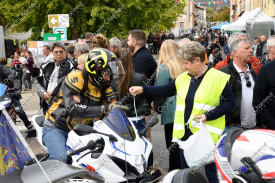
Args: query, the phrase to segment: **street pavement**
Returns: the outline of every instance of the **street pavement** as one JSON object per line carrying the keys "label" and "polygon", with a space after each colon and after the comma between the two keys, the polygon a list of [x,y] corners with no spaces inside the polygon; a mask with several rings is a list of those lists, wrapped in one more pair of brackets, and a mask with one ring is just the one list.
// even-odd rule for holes
{"label": "street pavement", "polygon": [[[35,115],[43,115],[43,112],[41,108],[40,110],[40,107],[39,102],[40,104],[39,98],[35,92],[33,91],[22,92],[22,98],[20,101],[23,108],[29,120]],[[44,152],[36,138],[26,138],[26,140],[35,154],[44,153]],[[20,121],[16,123],[17,127],[23,135],[25,138],[26,136],[26,135],[25,131],[27,130],[25,127],[23,122],[21,122],[20,118],[17,115],[17,121]]]}
{"label": "street pavement", "polygon": [[[156,163],[163,174],[167,173],[169,164],[169,154],[166,148],[165,136],[164,131],[164,126],[162,125],[160,120],[156,125],[151,128],[151,134],[153,146],[154,160],[155,162],[153,163]],[[160,115],[158,115],[159,120],[160,119]]]}

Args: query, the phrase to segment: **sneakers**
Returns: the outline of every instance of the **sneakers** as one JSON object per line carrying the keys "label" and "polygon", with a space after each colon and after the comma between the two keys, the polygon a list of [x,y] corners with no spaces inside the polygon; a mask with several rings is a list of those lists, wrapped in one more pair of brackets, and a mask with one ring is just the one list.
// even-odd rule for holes
{"label": "sneakers", "polygon": [[146,177],[141,181],[139,182],[142,183],[152,183],[157,181],[161,179],[163,176],[160,171],[159,169],[157,170],[153,173],[151,171],[151,175],[150,175]]}

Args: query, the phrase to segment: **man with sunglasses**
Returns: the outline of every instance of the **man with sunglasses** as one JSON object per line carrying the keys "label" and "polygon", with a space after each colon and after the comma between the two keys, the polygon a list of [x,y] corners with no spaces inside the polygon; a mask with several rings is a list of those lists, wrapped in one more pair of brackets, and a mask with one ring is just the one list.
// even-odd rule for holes
{"label": "man with sunglasses", "polygon": [[231,62],[226,66],[221,69],[220,70],[230,75],[230,79],[229,84],[232,88],[235,98],[236,103],[234,108],[231,112],[226,115],[226,127],[224,133],[232,127],[237,126],[244,128],[254,128],[256,124],[256,114],[254,110],[252,105],[253,93],[253,89],[255,84],[256,74],[251,66],[250,61],[253,54],[253,50],[251,47],[251,41],[244,39],[234,40],[229,46],[230,52],[233,58],[233,62]]}
{"label": "man with sunglasses", "polygon": [[53,91],[60,81],[64,79],[65,75],[66,77],[68,73],[70,73],[73,68],[73,64],[72,63],[67,57],[66,47],[60,42],[54,42],[52,45],[52,51],[54,59],[46,62],[40,66],[40,69],[39,74],[35,79],[34,86],[35,84],[35,90],[37,94],[40,98],[40,104],[43,109],[43,111],[44,115],[45,115],[50,106],[48,102]]}

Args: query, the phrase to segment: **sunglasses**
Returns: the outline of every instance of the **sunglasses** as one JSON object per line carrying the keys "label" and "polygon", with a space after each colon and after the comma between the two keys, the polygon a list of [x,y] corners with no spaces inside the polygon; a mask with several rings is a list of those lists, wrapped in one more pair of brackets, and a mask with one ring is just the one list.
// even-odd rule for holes
{"label": "sunglasses", "polygon": [[246,81],[246,85],[247,87],[251,87],[251,82],[249,80],[249,75],[247,74],[245,74],[244,77]]}
{"label": "sunglasses", "polygon": [[62,50],[58,51],[54,51],[54,54],[59,54],[57,53],[63,54],[64,51]]}

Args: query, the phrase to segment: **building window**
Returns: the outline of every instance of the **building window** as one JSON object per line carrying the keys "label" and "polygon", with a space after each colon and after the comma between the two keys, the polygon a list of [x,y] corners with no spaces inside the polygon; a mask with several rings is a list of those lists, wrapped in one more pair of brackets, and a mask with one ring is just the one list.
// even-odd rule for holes
{"label": "building window", "polygon": [[184,28],[184,22],[180,22],[180,30],[182,30],[183,32]]}

